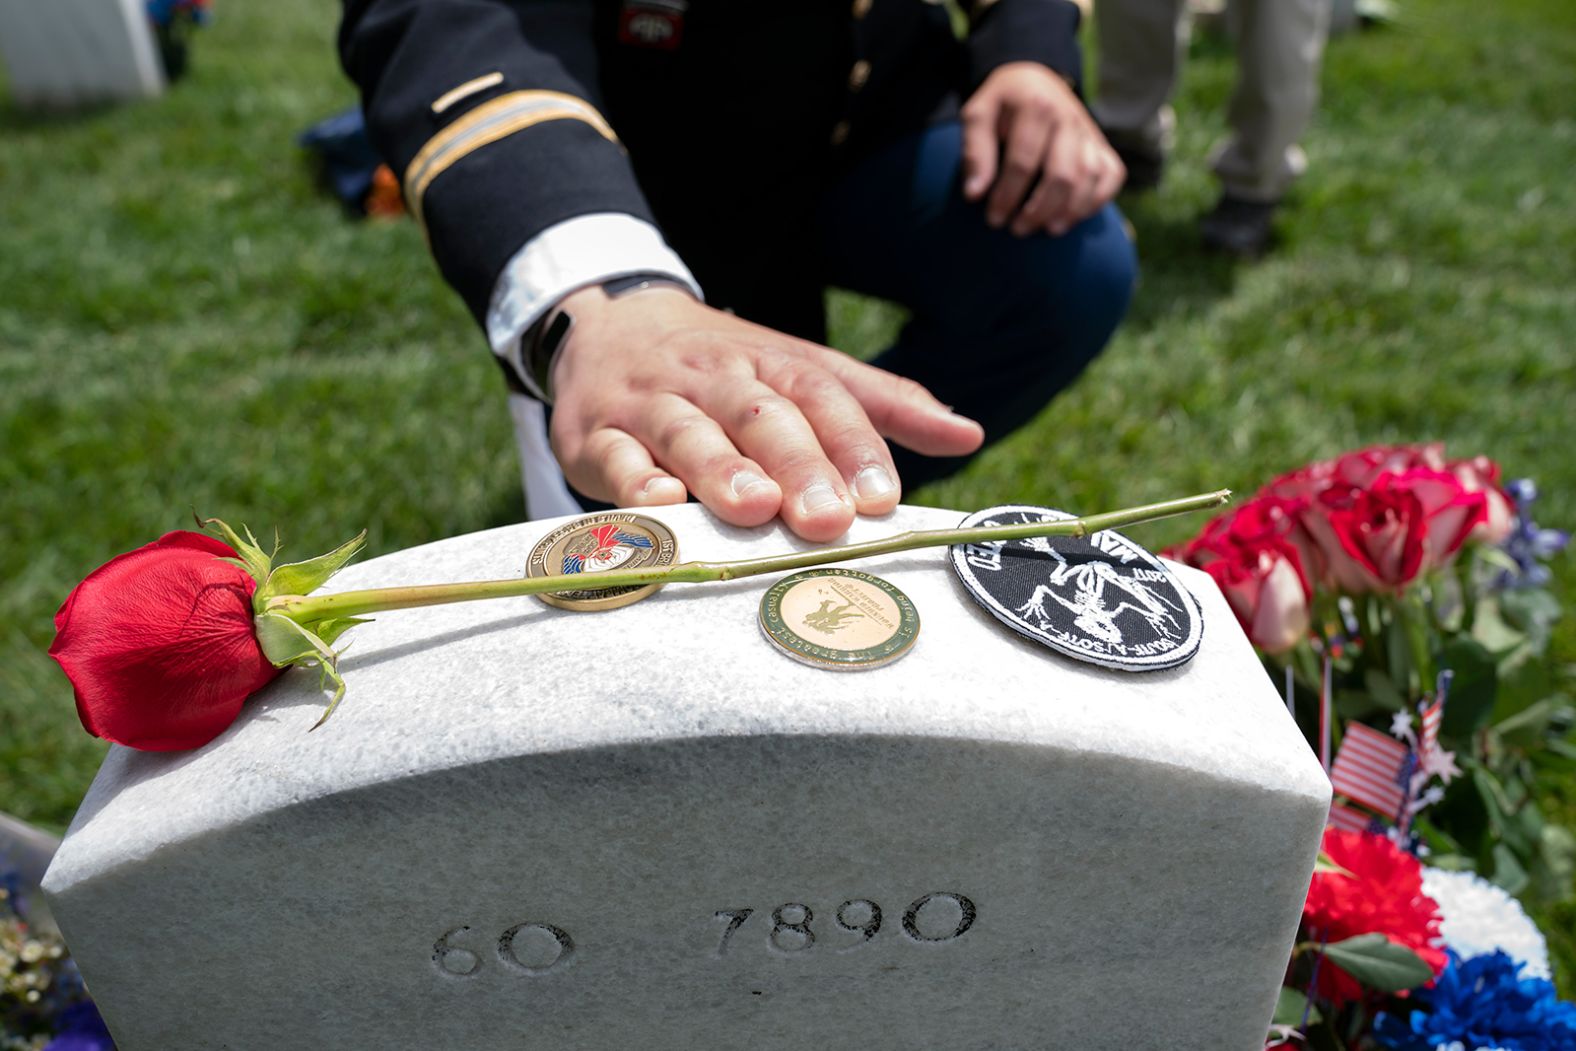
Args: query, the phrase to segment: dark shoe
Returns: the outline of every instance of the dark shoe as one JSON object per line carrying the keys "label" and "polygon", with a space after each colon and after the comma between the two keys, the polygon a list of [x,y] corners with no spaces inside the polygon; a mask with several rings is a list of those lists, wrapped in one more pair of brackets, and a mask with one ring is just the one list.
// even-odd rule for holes
{"label": "dark shoe", "polygon": [[1257,258],[1266,252],[1272,242],[1272,225],[1277,202],[1250,201],[1225,194],[1219,200],[1213,210],[1200,219],[1200,232],[1204,246],[1210,250],[1243,258]]}

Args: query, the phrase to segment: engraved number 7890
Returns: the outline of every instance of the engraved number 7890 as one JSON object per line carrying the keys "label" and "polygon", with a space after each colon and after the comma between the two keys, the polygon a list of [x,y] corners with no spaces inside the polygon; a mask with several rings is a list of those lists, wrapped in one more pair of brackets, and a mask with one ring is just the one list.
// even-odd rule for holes
{"label": "engraved number 7890", "polygon": [[[902,914],[901,927],[908,940],[918,943],[948,942],[961,937],[974,926],[978,910],[971,898],[952,892],[934,892],[922,896],[909,904]],[[781,953],[797,953],[810,949],[818,940],[812,925],[816,915],[809,905],[799,902],[786,902],[771,911],[772,924],[766,936],[767,945]],[[849,899],[838,906],[834,914],[836,926],[843,931],[860,936],[859,940],[838,950],[842,952],[852,951],[873,940],[883,927],[883,909],[871,899]],[[727,955],[734,937],[756,911],[752,908],[717,910],[713,918],[727,921],[716,952],[717,958]],[[934,920],[922,927],[922,917],[928,906],[941,899],[948,899],[956,905],[960,917],[950,930],[935,931]]]}

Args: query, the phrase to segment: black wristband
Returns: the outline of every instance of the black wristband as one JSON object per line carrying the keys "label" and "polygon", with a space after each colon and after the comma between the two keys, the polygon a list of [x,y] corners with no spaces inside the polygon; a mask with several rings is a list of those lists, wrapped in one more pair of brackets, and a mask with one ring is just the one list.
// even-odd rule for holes
{"label": "black wristband", "polygon": [[[555,306],[527,333],[523,364],[537,388],[536,392],[546,404],[552,404],[551,371],[554,359],[567,340],[574,323],[573,316],[560,306]],[[690,292],[690,285],[663,273],[637,273],[613,278],[601,283],[601,287],[611,299],[648,287],[670,286]]]}

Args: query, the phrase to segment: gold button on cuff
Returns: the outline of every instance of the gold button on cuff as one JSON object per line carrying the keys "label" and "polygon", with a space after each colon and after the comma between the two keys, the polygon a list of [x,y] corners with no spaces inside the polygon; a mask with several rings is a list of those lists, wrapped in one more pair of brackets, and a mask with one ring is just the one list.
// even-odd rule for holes
{"label": "gold button on cuff", "polygon": [[848,121],[840,121],[833,129],[830,138],[832,145],[841,145],[848,137],[851,129]]}
{"label": "gold button on cuff", "polygon": [[863,88],[869,78],[871,70],[871,64],[865,60],[860,60],[855,63],[851,70],[849,78],[849,89],[856,92]]}
{"label": "gold button on cuff", "polygon": [[852,10],[853,16],[857,19],[863,19],[868,15],[873,5],[874,0],[853,0]]}

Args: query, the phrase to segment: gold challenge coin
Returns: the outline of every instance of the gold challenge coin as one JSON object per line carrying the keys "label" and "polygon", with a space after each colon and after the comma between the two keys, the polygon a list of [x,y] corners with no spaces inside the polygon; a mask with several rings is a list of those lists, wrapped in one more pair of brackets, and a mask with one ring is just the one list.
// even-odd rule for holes
{"label": "gold challenge coin", "polygon": [[759,608],[759,623],[767,638],[787,655],[806,664],[831,670],[861,670],[881,666],[902,657],[913,645],[921,622],[912,601],[899,589],[884,579],[852,569],[831,568],[803,571],[779,580],[764,595]]}
{"label": "gold challenge coin", "polygon": [[[636,513],[606,512],[578,519],[554,530],[535,545],[528,560],[526,576],[532,578],[561,574],[601,572],[670,566],[677,560],[677,545],[673,534],[664,524]],[[571,591],[538,594],[536,598],[561,609],[584,611],[613,609],[634,603],[660,589],[660,583],[612,588],[588,587]]]}

